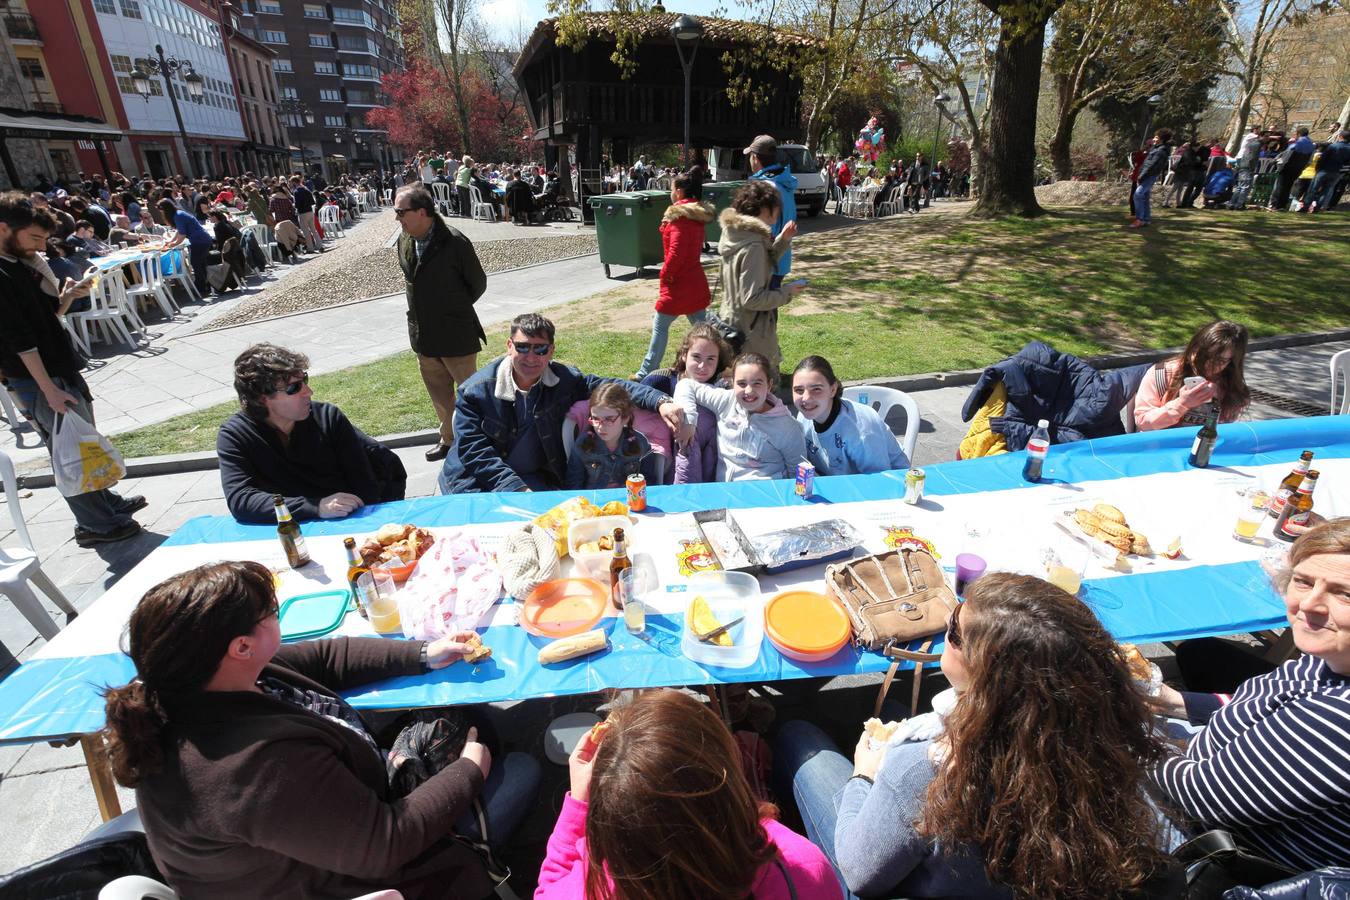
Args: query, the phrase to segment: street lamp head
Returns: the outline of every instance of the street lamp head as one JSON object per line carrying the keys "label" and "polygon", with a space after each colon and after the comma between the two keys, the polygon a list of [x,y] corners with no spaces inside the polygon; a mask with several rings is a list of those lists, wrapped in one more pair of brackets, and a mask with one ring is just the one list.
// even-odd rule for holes
{"label": "street lamp head", "polygon": [[303,114],[304,121],[308,125],[313,125],[315,122],[315,116],[313,112],[306,110]]}
{"label": "street lamp head", "polygon": [[189,94],[194,99],[202,97],[204,93],[204,78],[191,69],[184,77]]}
{"label": "street lamp head", "polygon": [[1148,105],[1155,108],[1163,102],[1163,97],[1159,94],[1154,94],[1149,96],[1146,101]]}
{"label": "street lamp head", "polygon": [[950,101],[951,98],[945,93],[938,93],[934,99],[934,104],[938,106],[943,106]]}
{"label": "street lamp head", "polygon": [[698,19],[688,15],[680,15],[671,26],[670,33],[677,41],[690,43],[697,42],[701,37],[704,31],[703,25]]}
{"label": "street lamp head", "polygon": [[151,84],[149,78],[149,73],[143,68],[138,65],[130,74],[134,90],[144,98],[148,99],[151,93]]}

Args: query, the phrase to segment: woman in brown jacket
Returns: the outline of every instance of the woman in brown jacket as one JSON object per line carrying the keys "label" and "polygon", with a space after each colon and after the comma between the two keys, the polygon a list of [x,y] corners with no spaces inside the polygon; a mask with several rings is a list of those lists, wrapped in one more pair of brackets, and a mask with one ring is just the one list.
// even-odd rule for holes
{"label": "woman in brown jacket", "polygon": [[510,754],[495,767],[473,728],[458,758],[398,799],[390,792],[386,759],[357,712],[336,693],[379,679],[443,668],[464,656],[466,632],[431,643],[354,638],[312,641],[282,646],[271,571],[256,562],[226,562],[199,567],[152,587],[130,616],[129,648],[138,680],[107,692],[107,730],[114,773],[120,783],[134,788],[153,857],[173,888],[184,898],[347,898],[395,887],[407,898],[452,897],[470,900],[491,896],[495,886],[480,855],[455,833],[476,796],[482,795],[493,843],[505,838],[530,809],[538,785],[539,765],[522,754]]}

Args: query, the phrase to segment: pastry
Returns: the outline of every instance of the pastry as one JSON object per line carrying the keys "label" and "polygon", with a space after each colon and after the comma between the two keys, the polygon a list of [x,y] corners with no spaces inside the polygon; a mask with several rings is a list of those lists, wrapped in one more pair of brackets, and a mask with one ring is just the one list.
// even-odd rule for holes
{"label": "pastry", "polygon": [[467,662],[471,664],[476,665],[492,657],[492,650],[482,643],[481,639],[478,634],[473,634],[464,641],[465,646],[469,648],[469,650],[464,657]]}
{"label": "pastry", "polygon": [[1119,647],[1129,669],[1131,675],[1135,680],[1146,683],[1151,682],[1153,675],[1153,666],[1143,655],[1134,644],[1120,643]]}
{"label": "pastry", "polygon": [[[688,626],[695,636],[704,635],[719,628],[722,624],[714,615],[709,604],[703,596],[699,595],[691,602],[688,613]],[[730,634],[725,631],[712,638],[707,642],[724,647],[731,647],[735,645]]]}

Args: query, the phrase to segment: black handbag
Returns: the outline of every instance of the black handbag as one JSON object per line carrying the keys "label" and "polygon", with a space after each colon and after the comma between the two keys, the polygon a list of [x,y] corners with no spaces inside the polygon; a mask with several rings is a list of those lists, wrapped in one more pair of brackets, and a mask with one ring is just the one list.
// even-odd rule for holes
{"label": "black handbag", "polygon": [[1174,851],[1173,856],[1186,867],[1186,900],[1222,900],[1225,891],[1235,887],[1260,887],[1299,874],[1292,869],[1241,846],[1230,832],[1218,828],[1206,832],[1183,844]]}

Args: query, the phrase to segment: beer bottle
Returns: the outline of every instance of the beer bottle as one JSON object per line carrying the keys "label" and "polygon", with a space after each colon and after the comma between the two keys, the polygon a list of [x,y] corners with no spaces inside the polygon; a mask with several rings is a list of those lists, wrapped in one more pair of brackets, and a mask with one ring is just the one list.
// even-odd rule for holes
{"label": "beer bottle", "polygon": [[1297,491],[1285,504],[1273,532],[1275,537],[1286,542],[1293,542],[1300,534],[1289,530],[1290,525],[1307,526],[1310,522],[1313,505],[1312,494],[1319,476],[1318,470],[1309,470]]}
{"label": "beer bottle", "polygon": [[627,554],[625,534],[623,528],[616,528],[613,535],[614,543],[613,558],[610,565],[610,575],[611,601],[616,609],[622,609],[622,601],[619,588],[619,582],[622,572],[631,568],[631,562]]}
{"label": "beer bottle", "polygon": [[1217,442],[1218,435],[1216,426],[1218,415],[1217,411],[1212,408],[1205,414],[1204,423],[1195,436],[1188,460],[1188,464],[1193,467],[1207,467]]}
{"label": "beer bottle", "polygon": [[365,565],[352,537],[346,537],[343,542],[347,552],[349,565],[346,577],[359,612],[363,618],[368,618],[367,607],[373,602],[375,593],[373,581],[369,567]]}
{"label": "beer bottle", "polygon": [[277,521],[277,532],[289,565],[293,568],[299,568],[310,563],[310,557],[299,525],[294,520],[281,494],[274,494],[274,504]]}
{"label": "beer bottle", "polygon": [[1312,450],[1304,450],[1290,474],[1283,480],[1272,496],[1268,508],[1269,517],[1275,518],[1279,517],[1287,501],[1296,491],[1301,484],[1310,467],[1314,454]]}

